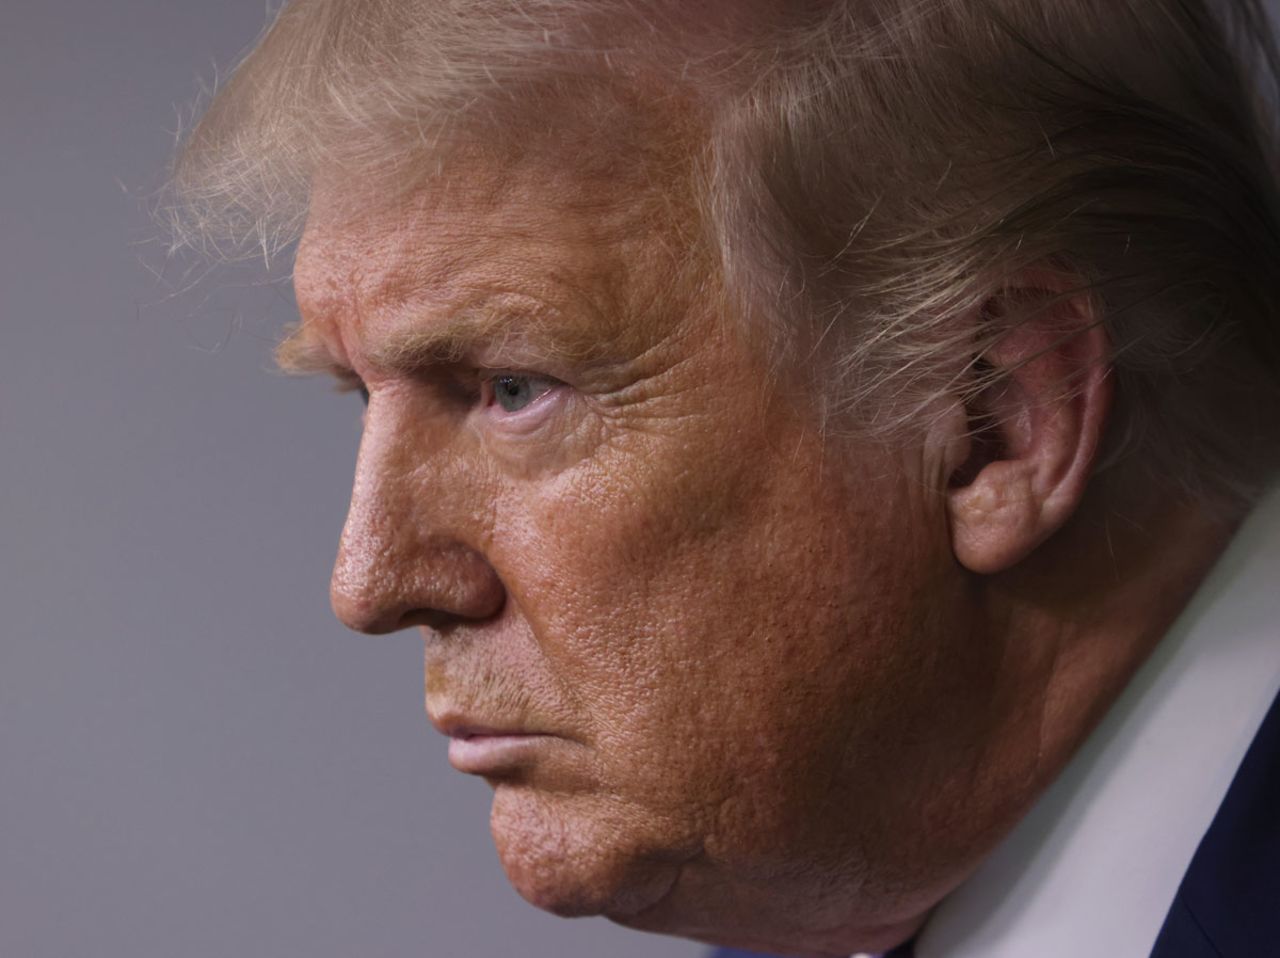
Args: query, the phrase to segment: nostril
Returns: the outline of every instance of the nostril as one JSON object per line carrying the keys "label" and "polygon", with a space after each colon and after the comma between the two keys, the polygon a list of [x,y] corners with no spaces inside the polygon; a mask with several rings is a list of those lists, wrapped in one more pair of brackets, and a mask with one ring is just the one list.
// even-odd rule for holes
{"label": "nostril", "polygon": [[370,634],[384,634],[418,625],[446,632],[459,622],[486,620],[500,613],[506,601],[506,591],[495,570],[481,554],[459,542],[433,537],[401,552],[379,551],[374,561],[357,562],[349,551],[339,555],[329,590],[334,614],[352,630]]}
{"label": "nostril", "polygon": [[468,616],[437,609],[415,609],[404,617],[399,628],[422,627],[441,635],[448,635],[459,626],[471,622],[476,622],[495,617],[501,612],[502,604],[499,604],[490,615],[482,616]]}

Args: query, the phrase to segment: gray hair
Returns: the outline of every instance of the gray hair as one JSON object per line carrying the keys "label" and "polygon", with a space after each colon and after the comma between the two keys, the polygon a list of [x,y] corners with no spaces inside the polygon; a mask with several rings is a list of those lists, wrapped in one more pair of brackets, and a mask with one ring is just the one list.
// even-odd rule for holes
{"label": "gray hair", "polygon": [[175,168],[173,221],[178,239],[218,255],[279,251],[299,236],[316,171],[345,170],[393,196],[439,171],[459,144],[486,138],[515,143],[536,127],[545,136],[557,114],[534,106],[574,101],[573,123],[595,125],[603,151],[619,137],[650,161],[684,169],[704,242],[730,306],[758,325],[778,363],[817,356],[826,426],[889,440],[919,428],[944,394],[963,399],[990,385],[981,355],[1003,328],[995,321],[978,337],[952,318],[977,309],[1018,269],[1047,264],[1075,280],[1109,330],[1117,400],[1107,440],[1108,462],[1125,461],[1127,474],[1231,507],[1247,507],[1280,468],[1280,199],[1270,125],[1280,61],[1259,0],[1236,0],[1215,16],[1204,0],[720,0],[683,11],[675,0],[292,0],[187,136]]}

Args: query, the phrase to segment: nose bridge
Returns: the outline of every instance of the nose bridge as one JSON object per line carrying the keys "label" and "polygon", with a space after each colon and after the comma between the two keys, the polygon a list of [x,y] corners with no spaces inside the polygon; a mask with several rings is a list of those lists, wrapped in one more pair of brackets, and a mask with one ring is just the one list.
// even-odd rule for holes
{"label": "nose bridge", "polygon": [[372,409],[359,452],[348,514],[344,525],[330,587],[333,610],[346,625],[361,632],[380,633],[445,617],[485,618],[501,607],[503,593],[498,578],[480,550],[486,537],[480,505],[484,485],[468,474],[464,459],[446,442],[432,443],[387,423],[374,423]]}

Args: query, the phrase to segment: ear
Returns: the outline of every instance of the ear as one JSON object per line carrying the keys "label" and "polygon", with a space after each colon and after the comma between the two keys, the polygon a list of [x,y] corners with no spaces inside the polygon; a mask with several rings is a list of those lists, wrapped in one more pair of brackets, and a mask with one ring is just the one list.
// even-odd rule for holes
{"label": "ear", "polygon": [[961,446],[946,495],[953,551],[959,562],[972,571],[985,574],[999,572],[1019,562],[1065,523],[1081,501],[1101,441],[1111,401],[1108,339],[1092,299],[1080,278],[1044,268],[1018,272],[984,303],[981,336],[989,345],[976,363],[987,385],[968,405],[969,432]]}

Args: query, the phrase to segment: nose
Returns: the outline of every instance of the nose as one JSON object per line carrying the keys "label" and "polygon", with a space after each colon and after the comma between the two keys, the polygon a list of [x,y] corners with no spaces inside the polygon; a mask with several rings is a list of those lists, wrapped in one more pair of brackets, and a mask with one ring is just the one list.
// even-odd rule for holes
{"label": "nose", "polygon": [[411,441],[378,435],[369,424],[362,441],[348,515],[344,526],[330,587],[331,604],[337,617],[352,630],[378,635],[421,624],[441,628],[462,620],[482,620],[496,615],[506,599],[501,580],[482,553],[467,542],[478,538],[475,518],[478,514],[478,483],[470,482],[441,455],[427,462],[418,457]]}

